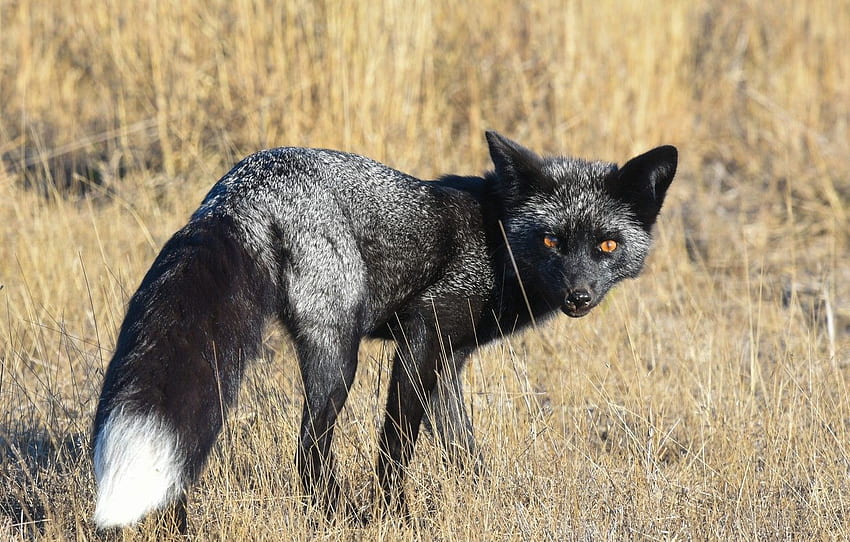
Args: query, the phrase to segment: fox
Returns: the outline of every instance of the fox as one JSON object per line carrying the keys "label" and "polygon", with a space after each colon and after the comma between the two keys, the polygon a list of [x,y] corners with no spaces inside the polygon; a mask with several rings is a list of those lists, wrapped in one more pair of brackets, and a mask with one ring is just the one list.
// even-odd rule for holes
{"label": "fox", "polygon": [[335,150],[287,147],[259,151],[241,160],[212,187],[188,222],[166,242],[128,304],[98,400],[92,434],[93,464],[97,490],[93,521],[99,530],[131,526],[155,511],[173,513],[181,533],[187,530],[187,494],[201,473],[249,363],[260,354],[265,326],[276,321],[287,331],[296,352],[304,396],[295,462],[306,502],[331,519],[353,512],[337,479],[332,443],[335,424],[355,377],[361,340],[376,339],[395,342],[375,475],[375,507],[390,514],[408,515],[403,476],[423,424],[460,465],[481,464],[459,376],[466,360],[478,348],[563,313],[575,319],[587,315],[618,282],[639,276],[650,250],[653,228],[677,168],[678,150],[663,144],[624,163],[541,155],[491,130],[485,134],[493,169],[480,176],[447,175],[426,182],[362,156]]}

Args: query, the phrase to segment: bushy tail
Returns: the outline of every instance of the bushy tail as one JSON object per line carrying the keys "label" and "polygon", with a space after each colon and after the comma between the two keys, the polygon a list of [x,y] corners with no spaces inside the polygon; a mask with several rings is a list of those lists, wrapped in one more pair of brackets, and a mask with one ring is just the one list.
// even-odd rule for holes
{"label": "bushy tail", "polygon": [[95,437],[94,456],[94,467],[98,488],[98,494],[94,516],[94,522],[100,529],[128,525],[134,523],[150,512],[163,507],[177,499],[185,491],[185,468],[179,454],[177,433],[157,415],[126,414],[114,411]]}
{"label": "bushy tail", "polygon": [[128,525],[182,497],[188,486],[200,472],[221,427],[224,413],[235,397],[245,362],[258,354],[264,321],[275,312],[275,291],[273,275],[247,247],[229,218],[210,217],[190,222],[166,244],[130,302],[105,379],[98,406],[93,432],[94,468],[98,491],[94,520],[99,529]]}

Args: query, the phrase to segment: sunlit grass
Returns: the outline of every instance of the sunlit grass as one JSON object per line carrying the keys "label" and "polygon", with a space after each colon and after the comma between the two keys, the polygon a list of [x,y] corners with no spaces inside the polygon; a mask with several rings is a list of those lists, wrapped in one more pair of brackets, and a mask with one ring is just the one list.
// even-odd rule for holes
{"label": "sunlit grass", "polygon": [[[270,328],[264,355],[252,368],[205,474],[190,497],[190,524],[198,539],[390,540],[687,539],[843,539],[850,536],[848,472],[850,325],[850,55],[846,54],[850,7],[846,2],[478,2],[387,2],[377,3],[210,1],[121,3],[78,0],[63,4],[28,0],[0,3],[0,356],[0,539],[90,540],[93,486],[87,441],[99,387],[127,301],[166,238],[183,224],[208,189],[238,158],[259,148],[287,145],[330,147],[364,154],[425,179],[445,173],[476,174],[490,167],[482,130],[494,128],[538,151],[620,161],[661,143],[679,146],[681,163],[656,231],[656,247],[643,277],[620,286],[594,313],[578,321],[561,318],[477,352],[463,377],[488,473],[478,482],[446,465],[433,439],[423,437],[408,473],[413,523],[377,521],[362,529],[342,524],[314,527],[303,507],[293,461],[301,397],[295,357],[284,335]],[[343,483],[355,502],[368,507],[390,347],[369,342],[362,347],[358,378],[335,435]],[[152,540],[159,536],[148,522],[125,539]]]}

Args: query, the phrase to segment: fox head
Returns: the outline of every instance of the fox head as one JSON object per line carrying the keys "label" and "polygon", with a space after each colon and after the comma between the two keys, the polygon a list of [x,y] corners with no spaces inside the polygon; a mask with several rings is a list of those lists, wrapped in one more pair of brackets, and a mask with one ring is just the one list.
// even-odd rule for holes
{"label": "fox head", "polygon": [[563,157],[543,157],[494,132],[486,132],[490,153],[495,166],[495,188],[503,203],[502,223],[506,242],[526,290],[533,289],[552,308],[558,307],[570,317],[582,317],[598,304],[611,287],[623,279],[636,277],[643,267],[651,242],[651,231],[676,171],[678,154],[674,146],[661,146],[633,158],[620,167],[612,163]]}

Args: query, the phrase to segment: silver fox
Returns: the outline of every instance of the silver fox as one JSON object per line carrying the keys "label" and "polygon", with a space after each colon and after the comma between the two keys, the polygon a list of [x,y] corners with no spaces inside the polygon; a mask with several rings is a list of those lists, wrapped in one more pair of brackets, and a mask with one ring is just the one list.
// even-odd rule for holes
{"label": "silver fox", "polygon": [[365,337],[394,340],[396,346],[377,461],[378,503],[381,510],[407,514],[402,480],[425,414],[442,444],[462,463],[475,462],[478,454],[457,376],[469,354],[479,346],[561,312],[573,317],[585,316],[618,281],[639,275],[650,247],[652,229],[677,166],[677,149],[664,145],[632,159],[620,168],[609,162],[541,156],[496,133],[486,133],[495,170],[480,177],[447,176],[427,183],[363,157],[331,150],[283,148],[262,151],[245,158],[215,184],[189,222],[166,243],[131,300],[105,377],[94,423],[93,456],[98,492],[94,520],[99,529],[133,524],[154,510],[169,507],[176,512],[177,528],[186,531],[186,491],[200,473],[236,393],[246,364],[259,353],[263,327],[276,318],[288,331],[296,348],[305,395],[296,462],[304,490],[330,518],[338,514],[341,500],[331,445],[335,421],[344,405],[357,368],[359,342]]}

